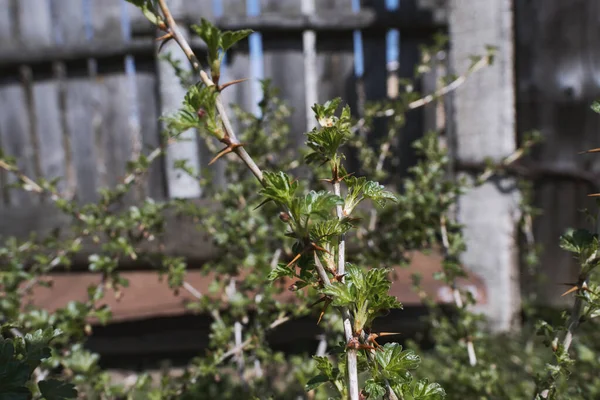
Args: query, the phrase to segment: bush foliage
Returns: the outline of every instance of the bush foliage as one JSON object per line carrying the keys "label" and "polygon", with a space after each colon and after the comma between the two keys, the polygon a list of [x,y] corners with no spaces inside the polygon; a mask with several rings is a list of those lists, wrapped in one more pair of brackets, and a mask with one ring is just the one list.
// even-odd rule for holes
{"label": "bush foliage", "polygon": [[[58,193],[57,181],[31,180],[17,168],[16,161],[0,152],[0,168],[15,176],[14,189],[34,192],[52,202],[71,220],[69,231],[25,239],[4,238],[0,250],[0,399],[97,399],[294,398],[407,399],[418,400],[457,399],[591,399],[600,397],[600,380],[595,372],[600,366],[595,318],[600,312],[599,290],[594,277],[600,259],[597,233],[583,229],[570,231],[561,238],[561,247],[574,255],[580,266],[578,283],[573,283],[574,307],[562,313],[544,309],[527,298],[521,330],[499,335],[487,331],[484,317],[473,312],[475,298],[457,285],[457,280],[468,275],[460,261],[465,248],[462,229],[455,216],[457,197],[501,171],[514,157],[485,169],[477,180],[457,178],[448,173],[452,163],[440,132],[430,132],[413,144],[418,160],[394,191],[379,183],[395,183],[390,168],[408,111],[439,99],[437,93],[424,100],[410,82],[402,82],[400,98],[369,104],[358,120],[339,98],[312,107],[318,126],[306,134],[306,147],[298,150],[288,141],[290,110],[267,79],[263,84],[258,116],[232,105],[233,115],[223,105],[219,93],[231,84],[219,82],[223,54],[252,31],[223,32],[204,20],[192,30],[206,43],[208,75],[176,28],[164,1],[131,0],[166,36],[162,39],[178,41],[195,70],[191,73],[167,56],[188,91],[179,112],[163,116],[163,145],[131,161],[121,185],[102,190],[99,202],[83,205]],[[213,317],[207,351],[191,360],[179,376],[165,370],[158,381],[143,373],[128,385],[115,383],[99,363],[99,356],[85,348],[94,324],[109,324],[112,313],[103,300],[107,296],[121,296],[128,286],[118,267],[125,261],[142,262],[160,272],[174,291],[188,290],[197,300],[189,304],[190,310]],[[196,129],[223,167],[226,186],[204,185],[212,207],[178,199],[157,203],[150,200],[124,208],[126,196],[170,144],[191,128]],[[373,331],[373,321],[403,307],[389,292],[396,266],[408,263],[415,252],[440,252],[444,258],[436,278],[451,289],[454,301],[449,307],[439,307],[421,288],[422,277],[414,275],[413,286],[429,309],[426,334],[398,344],[398,333]],[[168,211],[195,221],[220,252],[201,268],[214,275],[209,294],[200,293],[186,281],[187,260],[159,251]],[[52,313],[26,303],[27,294],[38,285],[50,285],[48,273],[69,267],[90,243],[97,250],[87,258],[88,269],[102,276],[101,284],[89,286],[87,301],[74,301]],[[286,354],[271,348],[268,333],[293,318],[312,317],[324,332],[316,354]],[[439,37],[431,47],[425,48],[414,79],[439,63],[435,55],[444,51],[446,43]],[[535,275],[539,248],[529,240],[523,261]],[[522,229],[531,236],[531,220],[537,213],[524,195]],[[176,166],[204,183],[212,181],[211,173],[200,175],[182,160]],[[476,58],[464,78],[492,60],[493,48],[485,56]],[[383,120],[387,134],[376,139],[369,133]],[[524,155],[537,141],[535,134],[525,140],[519,154]],[[296,295],[294,303],[278,300],[285,290]],[[458,77],[443,77],[439,83],[441,89]],[[531,189],[522,182],[523,194]]]}

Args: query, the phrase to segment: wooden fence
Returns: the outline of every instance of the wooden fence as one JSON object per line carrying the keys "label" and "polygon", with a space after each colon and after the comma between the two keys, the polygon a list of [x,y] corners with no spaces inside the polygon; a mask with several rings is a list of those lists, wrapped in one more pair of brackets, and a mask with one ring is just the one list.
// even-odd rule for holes
{"label": "wooden fence", "polygon": [[[516,147],[513,72],[513,21],[512,2],[508,0],[262,0],[170,0],[175,17],[186,25],[206,18],[227,29],[252,28],[258,32],[228,53],[223,81],[251,77],[251,82],[226,89],[226,101],[252,110],[258,100],[257,79],[269,77],[295,111],[290,120],[295,142],[302,143],[304,132],[311,127],[310,106],[339,95],[357,111],[360,99],[377,100],[393,95],[394,80],[403,77],[412,77],[420,45],[426,43],[436,31],[449,32],[451,39],[450,72],[463,73],[468,66],[470,55],[483,53],[485,45],[499,46],[498,63],[486,70],[456,93],[447,107],[455,111],[447,122],[451,146],[457,161],[482,162],[485,155],[499,160],[511,153]],[[177,109],[184,94],[168,64],[156,56],[155,32],[139,12],[123,0],[0,0],[0,25],[0,147],[17,158],[22,171],[33,177],[64,177],[59,190],[84,202],[96,200],[98,188],[117,184],[128,160],[137,154],[148,152],[159,144],[159,115]],[[511,179],[495,181],[462,200],[459,215],[467,225],[470,249],[466,257],[468,267],[482,274],[494,304],[490,311],[497,328],[508,329],[519,309],[518,257],[515,228],[518,191],[504,187]],[[190,142],[173,145],[134,196],[138,199],[149,196],[159,201],[168,197],[202,198],[202,186],[173,167],[173,161],[185,157],[195,169],[207,168],[208,152],[190,131]],[[12,177],[0,172],[0,234],[21,234],[53,228],[62,221],[43,200],[27,193],[5,189]],[[415,160],[408,144],[437,123],[433,106],[412,113],[400,139],[400,176]],[[425,93],[435,90],[435,74],[426,75],[417,86]],[[166,47],[177,58],[183,57],[172,44]],[[202,43],[192,39],[192,46],[202,53]],[[481,241],[487,236],[501,239]]]}

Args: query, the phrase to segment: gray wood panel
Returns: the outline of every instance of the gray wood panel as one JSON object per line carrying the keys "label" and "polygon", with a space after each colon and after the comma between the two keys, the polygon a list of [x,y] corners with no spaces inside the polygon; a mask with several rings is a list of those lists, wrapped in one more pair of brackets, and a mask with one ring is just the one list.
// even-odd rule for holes
{"label": "gray wood panel", "polygon": [[[59,84],[54,75],[52,66],[48,66],[42,71],[33,73],[32,78],[30,119],[37,149],[36,159],[42,176],[47,179],[62,178],[58,185],[58,190],[63,192],[66,187],[65,179],[67,172],[62,123],[59,102]],[[53,46],[55,42],[50,4],[46,1],[42,2],[35,0],[24,0],[19,3],[19,21],[20,37],[24,47],[39,50]]]}
{"label": "gray wood panel", "polygon": [[[600,14],[600,4],[592,0],[577,1],[566,4],[558,0],[543,1],[536,0],[529,2],[515,2],[517,23],[517,69],[518,87],[517,106],[520,133],[536,129],[543,135],[544,141],[534,154],[534,160],[565,168],[575,168],[587,171],[600,171],[600,158],[593,155],[577,155],[580,151],[600,146],[598,138],[600,119],[589,108],[590,104],[600,96],[600,89],[598,85],[600,58],[598,47],[597,27]],[[549,280],[539,289],[543,299],[557,303],[572,302],[571,298],[559,296],[565,289],[560,283],[575,281],[577,276],[577,268],[573,259],[568,253],[559,248],[559,237],[569,227],[589,227],[578,210],[586,208],[594,210],[597,206],[585,195],[597,189],[584,184],[543,180],[536,185],[536,205],[542,209],[543,215],[537,219],[535,226],[535,236],[543,245],[541,265]]]}
{"label": "gray wood panel", "polygon": [[[0,88],[0,123],[0,142],[5,153],[8,155],[16,158],[18,168],[25,174],[33,179],[37,178],[35,171],[35,153],[31,135],[31,125],[28,116],[28,105],[24,85],[18,82],[15,83],[5,84]],[[20,189],[11,189],[8,198],[9,204],[13,206],[22,206],[26,207],[32,204],[39,202],[39,197]],[[7,174],[6,181],[11,184],[16,182],[18,178],[13,174]]]}
{"label": "gray wood panel", "polygon": [[[489,0],[485,2],[473,2],[462,0],[451,0],[449,14],[451,47],[450,62],[453,73],[463,73],[471,62],[470,56],[485,51],[485,45],[496,45],[498,49],[494,65],[472,76],[454,95],[453,107],[455,112],[453,117],[455,152],[458,161],[484,162],[488,157],[498,162],[516,150],[515,112],[513,78],[514,52],[512,0]],[[491,328],[500,331],[510,330],[517,323],[521,309],[520,298],[518,255],[518,246],[516,242],[516,224],[519,218],[519,194],[513,178],[499,178],[491,181],[469,192],[460,198],[458,208],[458,220],[465,225],[465,240],[468,247],[462,259],[467,268],[479,274],[484,278],[491,301],[484,308],[490,318]]]}
{"label": "gray wood panel", "polygon": [[[149,154],[160,145],[160,136],[158,119],[159,113],[157,97],[158,89],[156,76],[152,73],[137,71],[136,78],[139,124],[142,140],[142,150],[143,154]],[[149,170],[147,178],[142,182],[142,195],[157,200],[161,200],[166,199],[166,192],[164,170],[164,158],[161,157],[153,162]]]}

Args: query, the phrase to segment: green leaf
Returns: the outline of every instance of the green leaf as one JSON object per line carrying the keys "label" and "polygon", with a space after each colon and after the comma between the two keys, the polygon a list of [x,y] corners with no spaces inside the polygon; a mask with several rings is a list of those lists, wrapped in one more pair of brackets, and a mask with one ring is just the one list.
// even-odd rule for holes
{"label": "green leaf", "polygon": [[24,362],[16,359],[15,348],[13,341],[9,339],[5,339],[0,336],[0,400],[27,400],[30,396],[30,392],[24,385],[29,381],[31,373],[29,366]]}
{"label": "green leaf", "polygon": [[570,230],[560,237],[560,247],[565,250],[570,252],[579,254],[587,248],[593,246],[597,246],[597,236],[585,229],[580,229],[576,230]]}
{"label": "green leaf", "polygon": [[77,399],[78,393],[73,384],[68,383],[53,379],[43,380],[38,383],[38,386],[43,397],[47,400],[56,400]]}
{"label": "green leaf", "polygon": [[206,44],[208,48],[208,56],[211,63],[218,59],[218,52],[221,45],[221,33],[219,29],[214,25],[207,20],[202,17],[200,25],[192,25],[191,28]]}
{"label": "green leaf", "polygon": [[311,191],[303,197],[294,198],[290,206],[290,210],[293,216],[297,221],[304,217],[307,219],[314,216],[322,219],[333,218],[333,212],[336,206],[343,204],[343,199],[336,195],[328,191]]}
{"label": "green leaf", "polygon": [[420,363],[420,358],[410,350],[402,351],[402,346],[397,343],[386,343],[380,350],[376,352],[375,357],[376,361],[381,368],[381,372],[385,378],[395,381],[403,381],[407,382],[411,379],[409,371],[417,368]]}
{"label": "green leaf", "polygon": [[440,385],[436,383],[429,383],[428,379],[424,379],[417,382],[413,390],[413,396],[414,400],[441,400],[446,397],[446,393]]}
{"label": "green leaf", "polygon": [[350,287],[342,283],[335,282],[323,288],[323,293],[333,297],[332,305],[338,307],[343,307],[348,306],[354,304],[356,300]]}
{"label": "green leaf", "polygon": [[268,279],[271,281],[273,281],[284,277],[288,277],[292,278],[296,276],[295,275],[294,271],[285,264],[279,264],[269,272]]}
{"label": "green leaf", "polygon": [[143,14],[149,21],[155,25],[156,25],[163,20],[158,13],[156,5],[156,1],[152,0],[125,0],[132,4],[141,9]]}
{"label": "green leaf", "polygon": [[318,162],[323,162],[338,158],[337,152],[342,145],[345,144],[352,135],[350,128],[351,126],[351,118],[349,106],[344,107],[339,118],[334,115],[334,114],[342,99],[337,98],[322,105],[316,104],[312,107],[316,117],[320,124],[320,128],[316,128],[307,134],[307,145],[312,151],[305,158],[307,163]]}
{"label": "green leaf", "polygon": [[359,177],[349,176],[344,179],[344,181],[348,187],[348,193],[346,197],[344,208],[345,214],[348,215],[353,211],[356,206],[366,198],[371,200],[381,207],[384,207],[387,201],[398,202],[398,198],[391,192],[385,190],[383,185],[381,185],[377,182],[367,181],[365,177]]}
{"label": "green leaf", "polygon": [[600,102],[598,101],[594,101],[591,106],[591,109],[595,112],[599,114],[600,114]]}
{"label": "green leaf", "polygon": [[381,384],[377,382],[373,379],[370,379],[365,382],[365,391],[369,396],[371,398],[379,398],[385,395],[386,391],[386,387]]}
{"label": "green leaf", "polygon": [[249,29],[234,31],[227,31],[222,34],[222,42],[221,44],[224,51],[226,51],[238,42],[243,39],[249,36],[254,31]]}
{"label": "green leaf", "polygon": [[[236,31],[228,31],[222,32],[214,25],[205,19],[202,19],[200,25],[192,25],[192,29],[207,45],[209,62],[212,68],[216,65],[220,65],[220,59],[219,52],[225,52],[238,42],[250,35],[253,31],[248,29]],[[213,69],[213,73],[218,72]]]}
{"label": "green leaf", "polygon": [[330,382],[330,380],[327,376],[323,374],[318,374],[320,375],[315,376],[308,381],[305,386],[305,391],[309,391],[313,390],[326,383]]}
{"label": "green leaf", "polygon": [[276,173],[266,171],[263,173],[264,181],[264,186],[259,193],[267,199],[272,200],[288,207],[290,207],[296,191],[298,187],[298,181],[292,181],[288,175],[281,171]]}
{"label": "green leaf", "polygon": [[31,334],[25,334],[26,351],[27,353],[25,361],[29,366],[31,372],[40,365],[41,360],[51,357],[51,352],[48,346],[51,340],[61,335],[62,331],[49,328],[43,331],[40,329]]}

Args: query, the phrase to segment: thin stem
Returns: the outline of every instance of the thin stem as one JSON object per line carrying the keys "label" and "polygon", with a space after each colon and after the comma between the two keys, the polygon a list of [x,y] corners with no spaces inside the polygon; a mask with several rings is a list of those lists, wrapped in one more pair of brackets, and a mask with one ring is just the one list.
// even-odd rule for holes
{"label": "thin stem", "polygon": [[[347,359],[348,369],[350,400],[359,400],[358,379],[357,349],[347,349]],[[344,333],[347,343],[354,338],[350,312],[345,306],[341,311],[343,321]],[[331,283],[323,265],[315,252],[315,263],[317,271],[322,280],[324,285],[328,287]]]}
{"label": "thin stem", "polygon": [[[357,349],[349,349],[347,350],[349,386],[350,398],[353,400],[359,400],[358,377],[357,354]],[[345,234],[341,234],[339,238],[337,253],[338,260],[337,274],[342,275],[341,282],[344,281],[343,275],[345,274]],[[350,314],[347,309],[343,309],[342,311],[344,330],[346,339],[348,342],[353,339],[353,332],[351,318]],[[341,186],[337,176],[333,176],[333,184],[334,194],[341,197]],[[336,211],[337,217],[341,220],[344,216],[342,205],[336,205]]]}
{"label": "thin stem", "polygon": [[[187,57],[192,64],[193,68],[198,71],[201,79],[206,86],[215,86],[215,84],[201,68],[197,58],[186,40],[179,30],[167,5],[165,0],[158,0],[160,8],[165,18],[168,29]],[[355,349],[348,349],[348,368],[350,395],[351,400],[359,400],[357,357],[357,353]],[[240,144],[231,124],[229,117],[218,92],[217,91],[216,102],[216,107],[220,116],[228,138],[232,144]],[[246,165],[260,182],[264,185],[264,180],[262,172],[242,146],[236,147],[234,151],[238,156]],[[342,234],[338,248],[338,274],[343,274],[345,270],[345,239]],[[344,325],[345,336],[348,341],[353,339],[352,327],[350,314],[348,310],[344,308],[342,314]],[[324,285],[331,285],[330,280],[319,261],[317,269]],[[343,217],[343,211],[340,205],[337,208],[338,219]],[[337,187],[334,183],[334,191],[340,196],[340,189],[339,182],[337,182]]]}
{"label": "thin stem", "polygon": [[[440,231],[442,239],[442,244],[444,252],[444,256],[448,258],[450,246],[448,235],[446,219],[445,215],[440,216]],[[452,281],[450,284],[452,291],[454,303],[459,310],[463,309],[464,305],[461,293],[457,286],[456,279],[452,279]],[[467,346],[467,350],[470,366],[477,366],[477,359],[475,350],[473,342],[471,337],[468,334],[466,340]]]}

